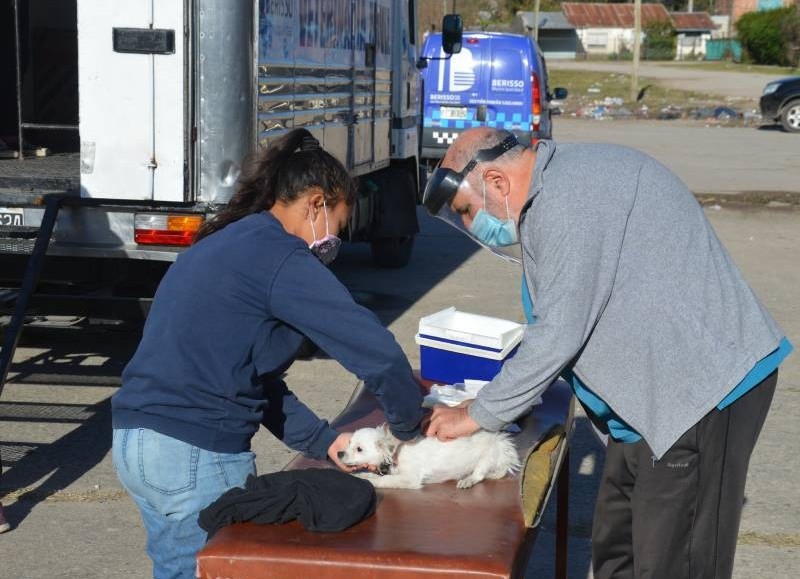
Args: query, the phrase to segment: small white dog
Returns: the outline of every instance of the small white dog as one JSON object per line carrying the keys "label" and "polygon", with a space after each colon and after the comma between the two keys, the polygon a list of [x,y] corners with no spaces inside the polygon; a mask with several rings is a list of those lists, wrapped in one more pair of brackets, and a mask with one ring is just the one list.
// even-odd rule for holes
{"label": "small white dog", "polygon": [[456,480],[458,489],[467,489],[485,479],[498,479],[519,470],[520,462],[514,445],[507,434],[482,431],[451,441],[443,442],[433,437],[426,437],[408,442],[401,442],[392,435],[387,426],[375,428],[363,428],[354,432],[346,450],[339,452],[337,457],[348,466],[367,465],[375,467],[380,474],[371,473],[359,473],[355,475],[367,479],[377,488],[418,489],[425,484]]}

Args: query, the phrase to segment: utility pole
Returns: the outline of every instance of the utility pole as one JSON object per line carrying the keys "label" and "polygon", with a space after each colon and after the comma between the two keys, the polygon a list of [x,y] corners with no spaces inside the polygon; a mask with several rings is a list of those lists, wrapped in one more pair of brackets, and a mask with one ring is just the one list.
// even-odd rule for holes
{"label": "utility pole", "polygon": [[537,43],[538,41],[539,28],[539,24],[540,16],[539,18],[540,10],[540,0],[535,0],[534,11],[534,39]]}
{"label": "utility pole", "polygon": [[638,95],[638,79],[640,55],[641,21],[641,0],[634,0],[634,28],[633,51],[633,59],[631,81],[631,87],[630,98],[631,102],[635,102]]}

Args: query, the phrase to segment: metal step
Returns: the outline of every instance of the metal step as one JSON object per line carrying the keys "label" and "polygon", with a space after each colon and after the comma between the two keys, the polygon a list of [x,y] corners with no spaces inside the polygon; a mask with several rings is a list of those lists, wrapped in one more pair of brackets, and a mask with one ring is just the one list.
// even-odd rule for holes
{"label": "metal step", "polygon": [[[25,248],[26,252],[30,254],[21,285],[14,301],[14,313],[10,323],[3,336],[2,349],[0,349],[0,395],[2,392],[26,316],[29,300],[36,288],[41,272],[43,263],[63,199],[61,195],[45,196],[45,209],[40,228],[30,228],[10,226],[3,228],[5,238],[0,245],[7,244],[10,251],[17,251]],[[35,239],[31,239],[32,229],[36,232]]]}

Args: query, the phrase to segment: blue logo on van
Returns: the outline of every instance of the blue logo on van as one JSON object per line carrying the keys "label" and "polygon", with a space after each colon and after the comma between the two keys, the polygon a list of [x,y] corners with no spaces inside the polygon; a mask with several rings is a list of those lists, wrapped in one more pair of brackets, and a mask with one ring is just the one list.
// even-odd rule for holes
{"label": "blue logo on van", "polygon": [[[467,48],[463,48],[456,58],[451,58],[441,61],[437,82],[437,88],[439,93],[448,92],[462,92],[471,89],[475,83],[476,77],[473,66],[472,52]],[[445,53],[441,50],[441,56],[446,57]],[[445,87],[445,77],[447,80],[447,87]]]}

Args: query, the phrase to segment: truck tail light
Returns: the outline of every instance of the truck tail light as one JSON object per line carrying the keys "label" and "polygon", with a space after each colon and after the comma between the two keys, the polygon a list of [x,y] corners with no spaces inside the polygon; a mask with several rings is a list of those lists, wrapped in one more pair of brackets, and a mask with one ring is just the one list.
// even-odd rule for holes
{"label": "truck tail light", "polygon": [[195,235],[204,221],[203,215],[189,214],[145,213],[137,213],[134,217],[134,238],[136,243],[142,245],[162,245],[185,246],[191,245]]}
{"label": "truck tail light", "polygon": [[539,131],[542,111],[541,102],[541,89],[538,75],[536,73],[532,73],[531,77],[532,103],[532,118],[533,130],[537,132]]}

